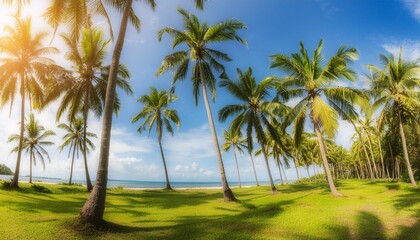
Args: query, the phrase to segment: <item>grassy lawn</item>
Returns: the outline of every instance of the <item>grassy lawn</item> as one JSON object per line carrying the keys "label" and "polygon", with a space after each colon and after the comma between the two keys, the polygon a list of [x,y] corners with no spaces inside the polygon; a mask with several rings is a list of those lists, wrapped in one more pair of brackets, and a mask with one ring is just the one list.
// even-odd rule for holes
{"label": "grassy lawn", "polygon": [[22,184],[21,189],[17,191],[0,190],[0,239],[420,239],[420,189],[411,189],[408,184],[348,180],[338,182],[338,188],[346,197],[338,198],[329,195],[325,185],[290,185],[278,187],[280,193],[272,196],[268,187],[233,189],[240,202],[225,203],[219,190],[145,191],[109,190],[105,218],[109,223],[106,228],[99,231],[87,226],[78,225],[75,219],[87,196],[84,188],[75,186],[55,185],[44,185],[52,193],[39,193],[28,184]]}

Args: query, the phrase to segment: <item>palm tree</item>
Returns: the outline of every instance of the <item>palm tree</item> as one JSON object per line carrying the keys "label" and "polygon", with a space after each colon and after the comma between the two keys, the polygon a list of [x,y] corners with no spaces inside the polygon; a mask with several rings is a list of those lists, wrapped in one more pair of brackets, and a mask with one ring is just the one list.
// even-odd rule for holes
{"label": "palm tree", "polygon": [[269,91],[272,87],[272,81],[268,79],[264,80],[259,83],[256,82],[255,78],[252,74],[252,69],[248,68],[244,73],[239,69],[237,69],[238,75],[238,81],[232,81],[228,79],[223,80],[220,84],[221,87],[225,87],[234,97],[241,101],[241,104],[228,105],[222,108],[219,112],[219,120],[223,122],[230,116],[235,116],[230,125],[231,128],[236,130],[240,129],[246,125],[246,135],[248,146],[252,146],[252,135],[255,131],[256,138],[261,147],[268,173],[271,189],[274,194],[277,191],[275,187],[268,162],[267,147],[269,140],[263,129],[266,129],[273,140],[281,144],[278,130],[276,129],[277,125],[275,122],[276,117],[287,110],[286,106],[274,100],[272,101],[266,100],[269,96]]}
{"label": "palm tree", "polygon": [[29,5],[31,1],[29,0],[2,0],[3,3],[10,6],[11,5],[16,5],[17,8],[16,17],[19,17],[20,19],[21,12],[24,5]]}
{"label": "palm tree", "polygon": [[381,127],[385,119],[386,115],[390,114],[396,118],[398,122],[403,149],[404,157],[406,164],[409,177],[413,187],[417,187],[413,174],[408,154],[406,140],[403,125],[403,119],[407,119],[412,118],[419,113],[420,105],[420,95],[418,90],[420,86],[420,76],[419,78],[420,68],[418,62],[406,61],[402,59],[402,48],[397,58],[393,55],[388,56],[380,55],[380,59],[384,69],[371,65],[366,66],[372,71],[371,82],[371,91],[375,99],[373,106],[375,107],[384,106],[379,116],[378,125]]}
{"label": "palm tree", "polygon": [[241,184],[239,168],[237,158],[236,152],[243,153],[243,148],[247,148],[248,147],[244,144],[246,143],[246,139],[242,139],[241,136],[241,132],[233,129],[229,129],[228,131],[224,130],[224,138],[225,142],[222,146],[223,150],[223,152],[226,152],[233,148],[234,157],[235,161],[238,178],[239,187],[241,188]]}
{"label": "palm tree", "polygon": [[193,96],[197,105],[201,86],[209,123],[212,134],[218,161],[225,201],[234,201],[235,198],[226,180],[225,171],[215,128],[207,94],[207,88],[209,88],[214,101],[216,94],[216,79],[213,72],[213,69],[225,75],[225,71],[224,66],[217,60],[230,61],[228,55],[219,51],[209,48],[208,45],[212,43],[233,40],[237,40],[245,44],[245,41],[237,35],[237,30],[245,28],[243,24],[236,20],[230,20],[209,26],[205,23],[202,24],[195,15],[189,13],[183,9],[178,8],[178,12],[182,15],[184,30],[179,30],[169,27],[164,28],[158,32],[158,40],[161,41],[163,34],[166,33],[173,37],[173,42],[172,49],[181,44],[187,45],[187,49],[173,53],[165,57],[161,65],[156,74],[158,76],[170,69],[174,70],[174,74],[172,83],[173,85],[179,81],[185,79],[188,71],[190,62],[194,62],[193,69],[193,73],[191,77],[193,88]]}
{"label": "palm tree", "polygon": [[[112,124],[112,115],[115,98],[115,94],[116,84],[121,53],[123,48],[129,18],[138,31],[140,28],[140,21],[136,21],[133,17],[135,14],[132,8],[133,0],[127,0],[123,2],[110,0],[107,0],[107,3],[121,10],[122,16],[119,32],[112,56],[112,62],[110,67],[107,85],[103,119],[99,161],[95,187],[89,197],[81,211],[79,219],[82,222],[88,222],[95,225],[101,225],[103,222],[103,215],[105,207],[106,194],[109,156],[110,143]],[[156,5],[155,0],[147,0],[146,3],[154,9]],[[203,7],[203,0],[195,0],[198,8]]]}
{"label": "palm tree", "polygon": [[[69,146],[69,151],[68,155],[72,154],[71,168],[69,180],[69,185],[73,184],[72,183],[73,168],[75,155],[79,156],[79,151],[84,152],[84,132],[85,134],[84,127],[84,119],[81,117],[76,117],[69,125],[64,123],[58,125],[58,127],[66,131],[67,133],[63,137],[64,142],[59,146],[61,152],[64,148]],[[89,147],[94,151],[95,147],[91,140],[87,137],[97,137],[96,134],[90,132],[86,132],[86,139],[87,147],[86,151],[89,152]]]}
{"label": "palm tree", "polygon": [[170,185],[166,163],[161,142],[164,128],[173,135],[174,131],[171,122],[175,124],[179,129],[180,121],[177,111],[172,109],[168,108],[170,104],[174,102],[177,98],[176,96],[172,95],[165,91],[158,91],[156,88],[152,87],[150,93],[142,96],[137,100],[144,105],[140,112],[134,117],[131,122],[134,123],[141,119],[145,119],[141,124],[138,129],[139,134],[147,128],[150,136],[151,130],[155,124],[162,159],[164,167],[166,182],[165,190],[172,190]]}
{"label": "palm tree", "polygon": [[15,26],[5,26],[5,36],[0,38],[0,53],[4,53],[5,57],[0,58],[0,77],[1,81],[0,88],[0,108],[10,101],[10,110],[12,108],[16,92],[19,92],[21,99],[21,116],[20,137],[15,172],[11,186],[17,189],[20,169],[21,151],[23,145],[25,120],[25,98],[29,97],[31,108],[33,101],[34,107],[41,107],[43,98],[43,88],[52,78],[48,77],[61,69],[51,59],[46,57],[46,55],[59,52],[56,48],[43,46],[43,41],[48,34],[44,32],[32,34],[31,29],[31,19],[21,19],[15,18]]}
{"label": "palm tree", "polygon": [[349,115],[357,115],[356,111],[352,104],[361,93],[360,91],[347,87],[336,86],[332,85],[342,79],[355,80],[355,73],[347,66],[354,60],[358,58],[358,51],[354,48],[340,47],[335,55],[330,58],[325,66],[322,65],[323,59],[322,51],[323,45],[322,39],[313,54],[313,58],[311,60],[302,42],[300,44],[300,52],[292,54],[291,57],[282,54],[278,54],[271,56],[271,68],[276,68],[289,74],[289,76],[279,81],[277,88],[279,96],[288,97],[304,97],[300,101],[291,111],[285,124],[287,127],[294,119],[294,139],[297,146],[301,140],[302,132],[304,131],[305,121],[309,110],[309,116],[314,127],[318,142],[319,148],[330,189],[333,195],[338,196],[342,195],[337,191],[332,178],[327,158],[323,132],[329,137],[333,137],[338,126],[338,116]]}
{"label": "palm tree", "polygon": [[[37,158],[42,164],[45,171],[45,160],[44,156],[46,156],[50,163],[51,162],[48,152],[44,148],[44,146],[49,146],[54,144],[53,142],[45,141],[45,138],[56,134],[52,131],[46,131],[44,127],[40,125],[38,121],[35,118],[32,112],[29,117],[29,121],[25,125],[25,134],[23,138],[23,143],[21,147],[22,150],[26,150],[30,155],[30,178],[29,182],[32,183],[32,166],[36,164]],[[14,134],[9,137],[8,142],[20,142],[21,135]],[[19,145],[12,149],[12,152],[19,152]]]}
{"label": "palm tree", "polygon": [[[106,87],[109,73],[109,66],[103,66],[106,55],[106,48],[109,42],[104,40],[104,33],[99,29],[83,29],[80,41],[79,42],[67,35],[62,35],[63,39],[69,48],[66,58],[72,63],[73,75],[53,86],[46,101],[51,102],[64,93],[57,112],[57,122],[67,110],[69,123],[74,121],[78,113],[82,113],[84,122],[83,127],[83,135],[86,140],[82,151],[84,159],[85,172],[86,176],[87,190],[91,191],[93,187],[90,180],[87,161],[87,153],[83,150],[88,150],[86,133],[87,129],[88,115],[89,111],[92,110],[96,117],[100,117],[102,113],[106,91]],[[117,80],[117,85],[127,93],[132,94],[131,86],[126,79],[130,78],[130,74],[128,70],[124,65],[120,65]],[[117,95],[117,99],[114,105],[114,112],[118,114],[119,108],[119,100]]]}
{"label": "palm tree", "polygon": [[256,186],[259,186],[259,184],[258,180],[255,166],[253,156],[254,155],[253,152],[253,146],[248,145],[248,143],[246,140],[247,144],[245,146],[248,152],[249,157],[250,155],[250,160],[252,165],[255,179],[256,183]]}

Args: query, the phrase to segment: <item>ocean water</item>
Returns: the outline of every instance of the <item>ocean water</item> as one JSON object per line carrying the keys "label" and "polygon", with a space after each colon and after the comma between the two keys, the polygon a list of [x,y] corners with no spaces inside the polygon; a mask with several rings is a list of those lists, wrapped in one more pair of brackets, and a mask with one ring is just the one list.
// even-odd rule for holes
{"label": "ocean water", "polygon": [[[161,189],[165,187],[165,182],[155,181],[140,181],[122,180],[118,180],[108,179],[108,187],[111,188],[119,187],[128,188],[146,188]],[[221,187],[221,182],[171,182],[171,186],[174,188],[198,188]],[[67,183],[68,179],[55,178],[37,177],[33,177],[33,182],[58,183]],[[241,182],[242,186],[256,186],[255,182]],[[0,179],[5,180],[10,180],[13,176],[4,175],[0,175]],[[29,181],[29,176],[20,176],[19,181]],[[71,182],[85,185],[85,180],[74,180]],[[229,185],[233,187],[238,186],[238,182],[229,182]],[[260,185],[269,185],[269,182],[260,181]],[[94,180],[92,183],[94,184]]]}

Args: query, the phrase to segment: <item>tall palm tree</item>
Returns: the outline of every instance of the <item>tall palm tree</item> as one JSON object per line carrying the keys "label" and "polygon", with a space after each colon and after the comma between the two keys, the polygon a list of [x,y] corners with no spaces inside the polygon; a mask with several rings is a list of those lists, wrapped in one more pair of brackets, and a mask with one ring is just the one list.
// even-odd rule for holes
{"label": "tall palm tree", "polygon": [[[37,158],[40,162],[45,170],[45,160],[44,155],[51,162],[48,152],[44,148],[44,146],[49,146],[54,144],[53,142],[45,141],[45,137],[46,138],[56,134],[52,131],[46,131],[44,127],[36,120],[32,112],[29,117],[29,121],[25,122],[25,134],[23,138],[23,143],[21,149],[26,151],[30,156],[30,178],[29,182],[32,183],[32,166],[36,164]],[[20,135],[14,134],[9,137],[8,142],[20,142]],[[19,145],[12,149],[12,152],[19,152]]]}
{"label": "tall palm tree", "polygon": [[[82,113],[84,122],[83,131],[84,138],[87,139],[86,135],[88,118],[90,109],[98,117],[102,115],[107,83],[109,72],[109,66],[104,66],[104,62],[106,57],[106,48],[109,42],[105,40],[103,30],[92,28],[83,30],[80,41],[63,34],[62,37],[69,49],[66,55],[66,59],[72,64],[73,74],[51,88],[48,96],[45,102],[51,102],[63,94],[63,96],[57,112],[57,122],[66,111],[69,122],[73,122],[78,113]],[[130,76],[128,69],[123,65],[119,65],[118,72],[117,85],[127,93],[132,94],[131,87],[127,80]],[[88,149],[86,141],[84,141],[83,153],[86,178],[87,190],[91,191],[93,187],[89,175],[86,150]],[[119,108],[119,100],[117,95],[117,99],[114,104],[114,112],[118,114]]]}
{"label": "tall palm tree", "polygon": [[165,57],[161,65],[156,74],[157,76],[171,69],[174,70],[174,74],[172,83],[173,85],[179,81],[185,79],[188,71],[190,62],[193,62],[193,72],[191,78],[193,86],[193,96],[197,105],[201,86],[209,123],[213,138],[216,154],[218,161],[225,201],[234,201],[235,198],[226,180],[225,171],[213,119],[207,93],[208,87],[214,100],[216,95],[216,79],[213,72],[215,70],[225,75],[225,71],[224,67],[218,60],[228,61],[232,60],[226,54],[208,47],[209,44],[217,42],[237,40],[245,44],[245,41],[237,35],[237,30],[245,28],[243,24],[236,20],[230,20],[209,26],[205,23],[201,23],[195,15],[188,13],[185,9],[177,8],[182,17],[184,30],[179,30],[169,27],[164,28],[158,32],[158,40],[161,41],[163,34],[167,33],[174,38],[172,48],[174,48],[181,44],[185,44],[188,49],[175,52]]}
{"label": "tall palm tree", "polygon": [[31,23],[31,19],[22,19],[16,18],[14,26],[5,26],[5,36],[0,38],[0,53],[4,53],[4,57],[0,58],[0,107],[9,102],[11,110],[16,96],[16,92],[19,92],[21,99],[21,116],[20,137],[15,172],[11,186],[17,189],[20,169],[21,151],[23,145],[25,120],[25,99],[29,97],[30,103],[34,103],[34,107],[40,107],[43,100],[43,89],[51,79],[49,74],[57,73],[60,69],[47,55],[59,52],[56,48],[43,46],[43,41],[48,35],[44,32],[32,34]]}
{"label": "tall palm tree", "polygon": [[420,66],[418,62],[405,61],[402,57],[402,49],[400,49],[399,55],[397,58],[393,55],[388,56],[380,55],[380,60],[384,68],[382,69],[373,65],[366,66],[372,71],[371,82],[371,91],[375,99],[373,106],[375,107],[384,106],[379,117],[379,125],[382,126],[387,115],[395,116],[398,122],[403,149],[404,157],[406,164],[409,177],[413,187],[417,187],[416,181],[415,181],[409,158],[403,124],[403,119],[407,119],[412,118],[419,114],[420,106],[420,94],[418,89],[420,88]]}
{"label": "tall palm tree", "polygon": [[302,42],[300,45],[300,53],[293,53],[290,57],[282,54],[278,54],[271,56],[271,68],[276,68],[290,75],[279,81],[277,88],[279,96],[290,97],[303,97],[300,101],[291,111],[285,125],[289,125],[294,119],[294,139],[296,143],[300,143],[309,109],[309,117],[314,127],[318,142],[319,148],[330,189],[333,195],[341,196],[334,185],[327,158],[323,132],[329,137],[334,137],[338,124],[338,116],[349,115],[358,115],[352,104],[362,92],[348,87],[334,86],[334,83],[344,79],[351,80],[355,79],[355,72],[349,68],[349,64],[358,57],[358,53],[356,49],[343,46],[338,49],[337,53],[330,58],[327,63],[323,66],[323,57],[322,53],[323,41],[321,40],[318,45],[311,60]]}
{"label": "tall palm tree", "polygon": [[[107,3],[118,9],[122,12],[122,17],[118,36],[115,45],[112,57],[107,84],[106,95],[102,125],[102,130],[100,150],[99,163],[95,187],[89,197],[81,211],[79,219],[82,222],[88,222],[95,225],[101,225],[103,222],[103,215],[105,208],[109,155],[111,131],[112,127],[112,115],[115,98],[115,90],[121,53],[123,48],[128,21],[131,20],[131,22],[139,31],[140,27],[140,21],[136,21],[132,16],[136,14],[132,8],[133,0],[127,0],[123,2],[110,0],[106,0]],[[154,9],[156,5],[155,0],[146,0],[146,3]],[[203,7],[203,0],[195,0],[198,9]]]}
{"label": "tall palm tree", "polygon": [[225,78],[220,84],[221,87],[225,87],[231,94],[241,102],[240,104],[228,105],[222,108],[219,112],[219,120],[223,122],[230,116],[235,116],[230,125],[231,129],[240,129],[245,126],[248,145],[252,147],[252,135],[255,131],[256,138],[261,147],[265,161],[270,182],[271,189],[274,194],[277,191],[275,187],[268,162],[267,147],[269,140],[264,130],[266,129],[273,140],[281,144],[279,133],[276,129],[277,125],[275,122],[278,115],[287,111],[287,107],[279,102],[268,100],[269,95],[269,91],[272,87],[272,81],[267,79],[257,83],[255,78],[252,74],[252,69],[248,68],[244,73],[239,69],[237,69],[238,75],[238,81],[233,81]]}
{"label": "tall palm tree", "polygon": [[156,130],[162,159],[164,167],[166,182],[165,190],[172,190],[170,185],[166,163],[164,154],[162,146],[162,141],[163,129],[166,129],[169,133],[174,134],[174,130],[171,123],[174,123],[179,129],[180,121],[177,111],[169,108],[169,105],[175,101],[177,97],[165,91],[158,91],[156,88],[152,87],[150,93],[142,96],[137,100],[144,105],[140,112],[134,117],[131,122],[134,123],[141,119],[144,119],[138,129],[139,134],[147,128],[149,135],[154,125],[156,126]]}
{"label": "tall palm tree", "polygon": [[232,129],[227,130],[229,131],[224,130],[224,139],[225,141],[222,146],[223,150],[223,152],[227,152],[228,151],[232,148],[233,150],[236,167],[238,178],[239,187],[241,188],[241,182],[239,168],[236,152],[243,153],[243,148],[244,148],[248,147],[244,144],[246,143],[246,139],[242,139],[240,133],[242,132]]}
{"label": "tall palm tree", "polygon": [[249,157],[250,155],[250,160],[252,165],[255,179],[256,182],[256,186],[259,186],[259,182],[257,176],[256,170],[253,157],[254,153],[253,152],[253,146],[248,145],[248,141],[246,141],[247,143],[245,146],[248,152]]}
{"label": "tall palm tree", "polygon": [[[84,152],[84,132],[85,134],[84,127],[84,119],[81,117],[76,117],[72,122],[71,120],[70,125],[63,123],[57,126],[67,132],[63,137],[64,142],[59,146],[61,152],[65,148],[69,146],[69,150],[68,155],[72,155],[71,167],[69,181],[70,186],[72,182],[74,159],[76,155],[79,156],[79,151]],[[88,152],[90,147],[94,151],[95,147],[91,140],[87,137],[97,137],[96,134],[90,132],[86,132],[86,139],[87,147],[86,151]]]}

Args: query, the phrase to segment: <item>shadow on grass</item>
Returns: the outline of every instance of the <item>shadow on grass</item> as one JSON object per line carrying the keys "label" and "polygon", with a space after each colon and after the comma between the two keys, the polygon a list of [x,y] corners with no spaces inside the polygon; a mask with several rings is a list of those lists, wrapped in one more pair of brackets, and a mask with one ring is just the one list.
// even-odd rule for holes
{"label": "shadow on grass", "polygon": [[[167,221],[163,220],[167,225],[159,226],[145,226],[143,227],[124,225],[117,223],[105,222],[103,227],[92,232],[92,226],[80,226],[80,224],[74,223],[63,227],[75,234],[84,237],[106,237],[106,233],[111,233],[115,236],[118,235],[122,236],[126,239],[253,239],[257,238],[260,231],[269,226],[268,221],[283,212],[285,207],[294,203],[294,199],[290,200],[277,201],[266,205],[255,206],[247,201],[241,201],[229,203],[221,203],[216,209],[222,210],[226,213],[208,216],[202,216],[198,213],[193,215],[184,215]],[[165,195],[164,198],[168,203],[161,202],[157,205],[164,207],[174,202],[173,199]],[[195,198],[203,198],[196,201],[201,202],[209,201],[208,195],[201,196],[199,193]],[[227,206],[238,205],[243,206],[242,210],[232,210]],[[210,199],[220,199],[220,194],[210,194]],[[127,204],[119,210],[124,211],[131,206]],[[136,222],[141,225],[146,219]],[[110,204],[108,209],[116,207]],[[132,212],[141,218],[138,213]],[[153,202],[149,199],[148,203]]]}

